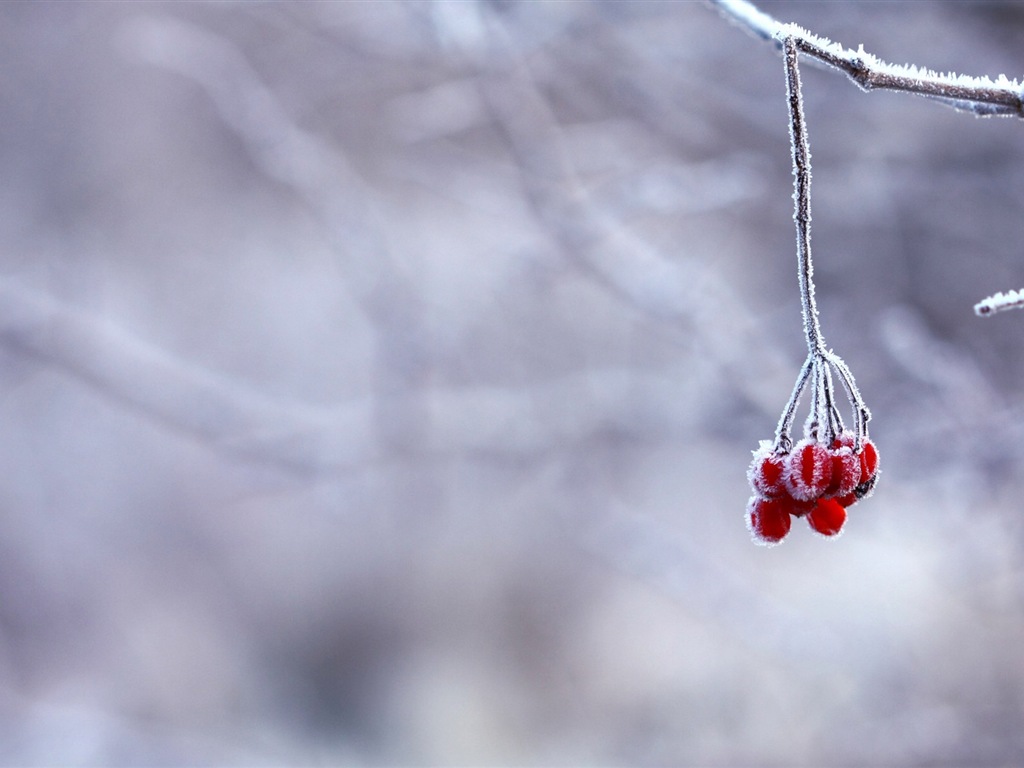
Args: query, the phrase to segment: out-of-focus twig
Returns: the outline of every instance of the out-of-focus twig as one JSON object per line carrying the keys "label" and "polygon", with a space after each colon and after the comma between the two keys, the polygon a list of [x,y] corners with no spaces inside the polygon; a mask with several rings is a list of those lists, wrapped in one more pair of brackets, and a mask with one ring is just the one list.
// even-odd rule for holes
{"label": "out-of-focus twig", "polygon": [[[139,339],[114,323],[71,308],[29,290],[6,278],[0,281],[0,336],[4,343],[80,379],[107,396],[171,428],[197,438],[216,449],[252,459],[260,459],[287,470],[307,472],[374,458],[372,434],[365,407],[341,408],[328,411],[271,400],[226,377],[183,360]],[[325,445],[325,425],[341,430],[344,437],[332,446]]]}
{"label": "out-of-focus twig", "polygon": [[[0,282],[0,341],[85,383],[101,393],[174,430],[187,434],[219,451],[302,474],[347,471],[397,459],[377,430],[373,399],[366,397],[331,406],[314,406],[266,397],[234,379],[185,361],[141,339],[111,321],[69,307],[4,278]],[[653,375],[607,367],[516,387],[424,388],[417,396],[431,426],[429,436],[408,459],[475,453],[494,456],[528,456],[580,442],[608,427],[622,434],[648,435],[683,431],[697,416],[701,405],[683,370]]]}
{"label": "out-of-focus twig", "polygon": [[[774,343],[744,313],[724,312],[720,308],[742,304],[731,286],[697,258],[668,256],[639,234],[614,211],[588,194],[566,152],[564,132],[527,61],[521,56],[499,16],[488,14],[485,19],[490,42],[484,58],[473,50],[463,49],[468,65],[481,73],[478,80],[481,99],[516,163],[523,194],[535,216],[563,256],[581,272],[621,302],[662,323],[687,330],[687,341],[699,345],[700,359],[711,363],[741,395],[767,411],[775,407],[766,381],[776,381],[784,388],[788,364]],[[762,374],[755,386],[740,370],[754,364]]]}
{"label": "out-of-focus twig", "polygon": [[342,149],[298,125],[232,42],[203,28],[166,17],[141,17],[127,25],[122,34],[137,55],[158,66],[187,77],[203,89],[224,122],[242,142],[253,162],[266,176],[289,187],[317,219],[335,255],[340,274],[339,292],[348,291],[375,331],[373,407],[376,439],[391,447],[388,452],[413,454],[424,451],[429,428],[425,403],[418,397],[429,363],[420,296],[406,271],[388,248],[385,235],[386,225],[374,190],[357,174]]}

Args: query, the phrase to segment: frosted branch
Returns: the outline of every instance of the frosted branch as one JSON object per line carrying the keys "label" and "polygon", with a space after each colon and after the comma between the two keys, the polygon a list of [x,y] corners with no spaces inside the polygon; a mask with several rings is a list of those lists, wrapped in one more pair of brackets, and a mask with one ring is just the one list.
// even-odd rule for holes
{"label": "frosted branch", "polygon": [[1002,75],[995,79],[949,73],[943,74],[914,65],[897,65],[886,62],[863,50],[863,45],[854,50],[813,34],[795,25],[781,23],[744,0],[707,0],[728,18],[759,38],[772,41],[781,49],[785,38],[792,37],[798,50],[818,61],[844,72],[863,90],[888,90],[912,93],[930,98],[962,111],[967,111],[979,116],[999,115],[1024,117],[1024,101],[1021,84]]}
{"label": "frosted branch", "polygon": [[1005,293],[1000,292],[986,298],[975,305],[974,310],[978,316],[987,316],[1006,310],[1024,307],[1024,289],[1020,290],[1012,290]]}
{"label": "frosted branch", "polygon": [[[930,98],[962,111],[967,111],[979,116],[1024,116],[1024,85],[1001,75],[995,79],[954,74],[942,74],[913,65],[899,66],[882,61],[859,46],[856,51],[815,35],[793,24],[783,24],[745,0],[707,0],[729,19],[761,39],[773,41],[778,48],[783,49],[787,64],[787,84],[790,101],[794,167],[797,178],[797,207],[798,249],[801,255],[801,284],[804,301],[804,321],[810,345],[817,323],[813,301],[813,285],[809,292],[804,286],[810,273],[809,250],[809,196],[806,208],[802,208],[810,180],[809,163],[805,168],[801,163],[801,156],[806,161],[806,147],[801,155],[801,143],[806,143],[799,94],[799,78],[796,68],[796,51],[844,72],[865,91],[878,89],[909,92]],[[994,294],[975,305],[975,314],[982,316],[1024,306],[1024,290]],[[805,248],[809,259],[805,269],[803,255]]]}

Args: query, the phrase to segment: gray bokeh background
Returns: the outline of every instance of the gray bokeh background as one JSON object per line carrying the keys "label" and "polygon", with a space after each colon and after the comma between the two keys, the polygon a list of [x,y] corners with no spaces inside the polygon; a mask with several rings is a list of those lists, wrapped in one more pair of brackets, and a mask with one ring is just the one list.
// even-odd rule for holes
{"label": "gray bokeh background", "polygon": [[[752,765],[993,765],[1024,761],[1024,531],[1020,522],[1024,449],[1024,315],[974,318],[975,301],[1024,284],[1024,125],[1014,119],[977,119],[909,95],[861,92],[837,73],[803,67],[812,154],[818,296],[826,339],[849,363],[871,408],[884,471],[875,497],[853,508],[844,536],[830,543],[799,522],[781,548],[754,548],[743,523],[749,452],[771,434],[803,358],[791,215],[791,180],[782,64],[776,53],[697,2],[377,2],[310,3],[6,3],[0,8],[0,763],[11,765]],[[976,74],[1024,75],[1024,14],[1015,3],[763,3],[770,13],[886,59]]]}

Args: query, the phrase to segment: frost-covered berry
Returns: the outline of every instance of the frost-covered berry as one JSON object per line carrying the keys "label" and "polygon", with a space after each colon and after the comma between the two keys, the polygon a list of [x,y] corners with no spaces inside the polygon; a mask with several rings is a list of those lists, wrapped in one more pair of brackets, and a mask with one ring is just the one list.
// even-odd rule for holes
{"label": "frost-covered berry", "polygon": [[869,439],[865,439],[860,456],[860,464],[861,470],[859,482],[854,491],[857,498],[863,498],[871,493],[877,480],[879,459],[876,447]]}
{"label": "frost-covered berry", "polygon": [[860,458],[862,473],[861,482],[876,474],[878,466],[878,457],[877,448],[871,440],[866,438],[863,443]]}
{"label": "frost-covered berry", "polygon": [[845,508],[837,501],[831,498],[823,498],[818,501],[807,517],[812,529],[825,536],[831,537],[840,533],[847,516]]}
{"label": "frost-covered berry", "polygon": [[755,542],[762,545],[771,546],[780,542],[789,532],[791,525],[791,519],[788,505],[785,498],[770,499],[753,496],[748,503],[747,512],[747,524]]}
{"label": "frost-covered berry", "polygon": [[755,451],[753,460],[748,470],[748,478],[754,492],[763,497],[779,497],[786,494],[786,489],[784,481],[785,455],[775,453],[769,441],[762,441],[760,447]]}
{"label": "frost-covered berry", "polygon": [[825,492],[825,496],[842,497],[852,494],[859,483],[862,475],[862,468],[860,460],[850,447],[843,446],[831,449],[831,480]]}
{"label": "frost-covered berry", "polygon": [[802,501],[812,501],[821,497],[829,486],[832,474],[832,456],[824,444],[809,439],[805,439],[798,442],[787,459],[785,477],[787,490],[794,499]]}

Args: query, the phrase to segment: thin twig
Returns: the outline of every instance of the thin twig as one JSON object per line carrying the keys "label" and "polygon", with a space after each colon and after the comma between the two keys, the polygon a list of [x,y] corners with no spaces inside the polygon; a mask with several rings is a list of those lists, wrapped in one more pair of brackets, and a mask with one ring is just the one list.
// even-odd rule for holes
{"label": "thin twig", "polygon": [[1005,293],[1000,292],[986,298],[975,305],[974,310],[978,316],[988,316],[1006,310],[1024,307],[1024,289],[1018,290],[1012,290]]}
{"label": "thin twig", "polygon": [[814,59],[844,72],[863,90],[891,90],[913,93],[933,99],[953,108],[980,116],[1011,116],[1024,117],[1024,101],[1021,84],[1002,75],[995,79],[954,74],[943,74],[912,65],[901,66],[888,63],[863,50],[863,45],[853,50],[816,35],[795,25],[781,23],[745,0],[707,0],[727,17],[761,39],[772,41],[781,49],[785,38],[794,37],[798,50]]}
{"label": "thin twig", "polygon": [[796,411],[811,374],[814,360],[813,356],[808,356],[800,371],[789,399],[782,413],[777,427],[774,447],[775,453],[788,453],[792,446],[791,431]]}
{"label": "thin twig", "polygon": [[796,225],[799,278],[804,326],[808,350],[812,355],[825,350],[814,296],[813,269],[810,246],[810,184],[811,180],[810,155],[803,109],[798,63],[798,56],[795,37],[787,37],[784,42],[788,101],[790,110],[790,125],[795,189],[794,196],[795,205],[794,218]]}
{"label": "thin twig", "polygon": [[838,374],[851,404],[855,412],[855,419],[856,449],[859,453],[863,439],[867,436],[867,425],[871,417],[871,412],[867,407],[858,389],[854,378],[848,366],[842,358],[830,351],[825,354],[825,358]]}

